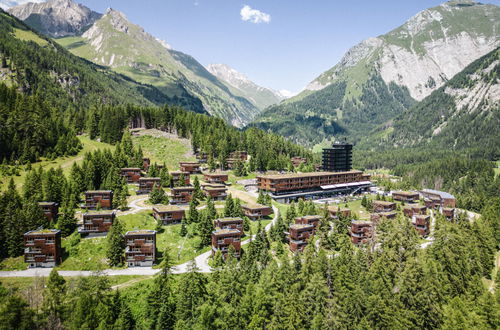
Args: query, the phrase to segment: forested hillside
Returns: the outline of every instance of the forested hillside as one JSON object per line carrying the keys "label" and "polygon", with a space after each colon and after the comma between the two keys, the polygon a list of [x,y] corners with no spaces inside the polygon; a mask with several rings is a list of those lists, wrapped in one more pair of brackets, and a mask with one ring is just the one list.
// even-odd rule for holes
{"label": "forested hillside", "polygon": [[56,43],[34,31],[16,18],[11,16],[2,10],[0,16],[0,45],[1,71],[0,80],[9,85],[16,85],[20,91],[26,94],[34,95],[43,93],[44,101],[62,111],[73,111],[67,114],[70,118],[75,115],[75,110],[88,107],[95,104],[114,104],[126,102],[144,105],[162,104],[166,103],[183,105],[176,99],[170,99],[154,87],[138,83],[130,79],[82,59],[73,55]]}

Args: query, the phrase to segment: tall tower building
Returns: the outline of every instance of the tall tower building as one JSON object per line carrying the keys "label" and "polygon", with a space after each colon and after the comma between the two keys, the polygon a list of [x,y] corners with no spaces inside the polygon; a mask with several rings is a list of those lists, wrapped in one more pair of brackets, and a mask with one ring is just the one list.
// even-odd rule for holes
{"label": "tall tower building", "polygon": [[352,144],[345,143],[335,142],[332,147],[323,149],[322,162],[322,167],[323,171],[333,172],[337,172],[350,171],[352,168]]}

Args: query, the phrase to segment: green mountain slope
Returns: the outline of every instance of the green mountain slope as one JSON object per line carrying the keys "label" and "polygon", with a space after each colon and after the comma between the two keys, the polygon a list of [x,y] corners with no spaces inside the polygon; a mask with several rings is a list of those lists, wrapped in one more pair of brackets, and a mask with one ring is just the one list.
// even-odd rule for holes
{"label": "green mountain slope", "polygon": [[45,101],[56,107],[77,109],[99,104],[133,103],[143,105],[175,103],[153,86],[138,83],[126,77],[84,60],[73,55],[56,43],[37,33],[20,21],[1,10],[0,12],[0,57],[1,61],[0,76],[0,81],[10,86],[17,86],[20,91],[30,95],[43,94]]}
{"label": "green mountain slope", "polygon": [[[253,104],[244,98],[233,94],[228,87],[209,72],[191,56],[174,50],[164,42],[145,32],[141,27],[129,22],[123,14],[115,10],[110,9],[81,36],[56,39],[59,43],[75,54],[98,64],[109,67],[115,71],[121,73],[141,82],[151,84],[157,87],[163,92],[171,97],[184,99],[190,95],[200,99],[204,108],[208,113],[223,118],[230,123],[236,126],[242,126],[250,121],[259,111]],[[188,109],[197,110],[197,104],[185,104]]]}
{"label": "green mountain slope", "polygon": [[307,86],[303,92],[277,106],[269,107],[258,116],[252,125],[284,134],[302,143],[317,144],[334,134],[346,135],[354,142],[369,134],[371,130],[383,123],[390,124],[390,120],[415,103],[423,99],[475,60],[491,51],[500,45],[498,31],[500,27],[500,7],[492,5],[485,5],[469,1],[450,1],[442,5],[420,12],[398,28],[384,35],[366,40],[350,49],[336,66],[322,74]]}

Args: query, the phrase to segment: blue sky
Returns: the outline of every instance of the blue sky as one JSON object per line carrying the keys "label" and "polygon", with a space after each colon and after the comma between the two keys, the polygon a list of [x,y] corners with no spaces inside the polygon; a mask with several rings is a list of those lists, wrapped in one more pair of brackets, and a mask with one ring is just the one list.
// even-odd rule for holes
{"label": "blue sky", "polygon": [[[245,74],[252,80],[258,84],[278,90],[285,89],[297,92],[321,73],[334,65],[350,47],[367,38],[385,33],[400,25],[419,11],[439,4],[444,1],[431,0],[290,0],[141,0],[76,0],[98,12],[103,12],[110,7],[124,12],[131,21],[144,27],[146,31],[168,42],[175,49],[190,54],[203,64],[218,63],[227,64]],[[250,6],[244,12],[246,21],[242,19],[241,11],[244,6]],[[484,1],[500,5],[500,0]]]}

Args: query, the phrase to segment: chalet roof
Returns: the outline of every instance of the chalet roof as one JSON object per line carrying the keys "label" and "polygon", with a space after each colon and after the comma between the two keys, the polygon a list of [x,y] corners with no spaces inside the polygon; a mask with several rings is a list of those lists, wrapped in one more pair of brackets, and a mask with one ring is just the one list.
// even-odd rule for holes
{"label": "chalet roof", "polygon": [[307,215],[305,216],[298,217],[295,219],[320,219],[323,217],[319,215]]}
{"label": "chalet roof", "polygon": [[153,207],[153,210],[160,213],[165,212],[183,211],[185,210],[176,205],[159,205]]}
{"label": "chalet roof", "polygon": [[[335,205],[332,205],[327,207],[327,209],[330,211],[334,211],[336,212],[339,208],[339,207]],[[343,207],[345,208],[340,208],[340,212],[351,211],[349,210],[351,209]]]}
{"label": "chalet roof", "polygon": [[217,187],[211,186],[204,186],[203,189],[207,191],[217,191],[224,190],[224,191],[228,189],[224,186]]}
{"label": "chalet roof", "polygon": [[373,225],[373,222],[372,221],[364,220],[353,220],[352,219],[351,224],[358,225]]}
{"label": "chalet roof", "polygon": [[226,217],[224,218],[220,218],[215,220],[215,221],[222,222],[229,222],[242,221],[244,220],[240,217]]}
{"label": "chalet roof", "polygon": [[53,206],[59,204],[55,202],[38,202],[38,205],[41,206]]}
{"label": "chalet roof", "polygon": [[125,236],[146,235],[156,235],[156,231],[154,230],[147,230],[143,229],[141,230],[135,230],[126,232]]}
{"label": "chalet roof", "polygon": [[200,165],[200,163],[198,162],[179,162],[180,165]]}
{"label": "chalet roof", "polygon": [[395,204],[394,202],[386,201],[376,200],[372,202],[374,203],[372,204],[377,204],[387,206],[391,206]]}
{"label": "chalet roof", "polygon": [[180,187],[175,187],[171,188],[172,191],[177,190],[194,190],[194,187],[192,186],[184,186]]}
{"label": "chalet roof", "polygon": [[314,225],[308,224],[291,224],[290,227],[290,229],[313,229],[314,227]]}
{"label": "chalet roof", "polygon": [[248,203],[246,204],[242,204],[241,206],[242,208],[251,209],[267,209],[271,208],[269,206],[256,203]]}
{"label": "chalet roof", "polygon": [[115,214],[115,211],[111,210],[94,210],[92,211],[88,211],[83,214],[84,218],[86,216],[106,216]]}
{"label": "chalet roof", "polygon": [[443,211],[453,211],[456,209],[452,208],[443,208]]}
{"label": "chalet roof", "polygon": [[241,234],[241,230],[240,232],[238,229],[219,229],[212,232],[212,233],[216,235],[222,235],[237,234]]}
{"label": "chalet roof", "polygon": [[102,194],[106,193],[107,194],[112,193],[112,190],[88,190],[90,191],[86,191],[85,194]]}
{"label": "chalet roof", "polygon": [[415,218],[422,219],[427,219],[431,217],[428,215],[415,215]]}
{"label": "chalet roof", "polygon": [[121,168],[122,171],[141,171],[141,169],[139,168]]}
{"label": "chalet roof", "polygon": [[143,177],[139,178],[139,181],[159,181],[162,179],[159,177]]}
{"label": "chalet roof", "polygon": [[203,174],[206,176],[228,176],[228,173],[218,172],[204,172]]}
{"label": "chalet roof", "polygon": [[397,212],[393,211],[389,211],[391,212],[382,212],[376,213],[374,214],[378,214],[378,215],[387,217],[388,216],[397,215]]}
{"label": "chalet roof", "polygon": [[189,175],[190,173],[186,171],[171,171],[170,174],[173,175],[179,175],[183,174],[185,175]]}
{"label": "chalet roof", "polygon": [[355,170],[351,170],[353,171],[339,172],[322,172],[300,173],[291,173],[285,174],[269,175],[259,176],[256,178],[267,179],[283,179],[306,178],[313,177],[336,176],[340,176],[348,174],[360,174],[363,172]]}
{"label": "chalet roof", "polygon": [[447,192],[440,191],[431,189],[424,189],[423,188],[422,193],[425,193],[437,195],[441,197],[442,198],[450,199],[454,199],[455,197],[449,193]]}
{"label": "chalet roof", "polygon": [[40,229],[38,230],[34,230],[26,232],[24,235],[51,235],[55,234],[60,233],[60,230],[54,229]]}
{"label": "chalet roof", "polygon": [[412,196],[420,194],[418,192],[404,191],[395,191],[394,190],[393,195],[396,194],[408,196]]}

